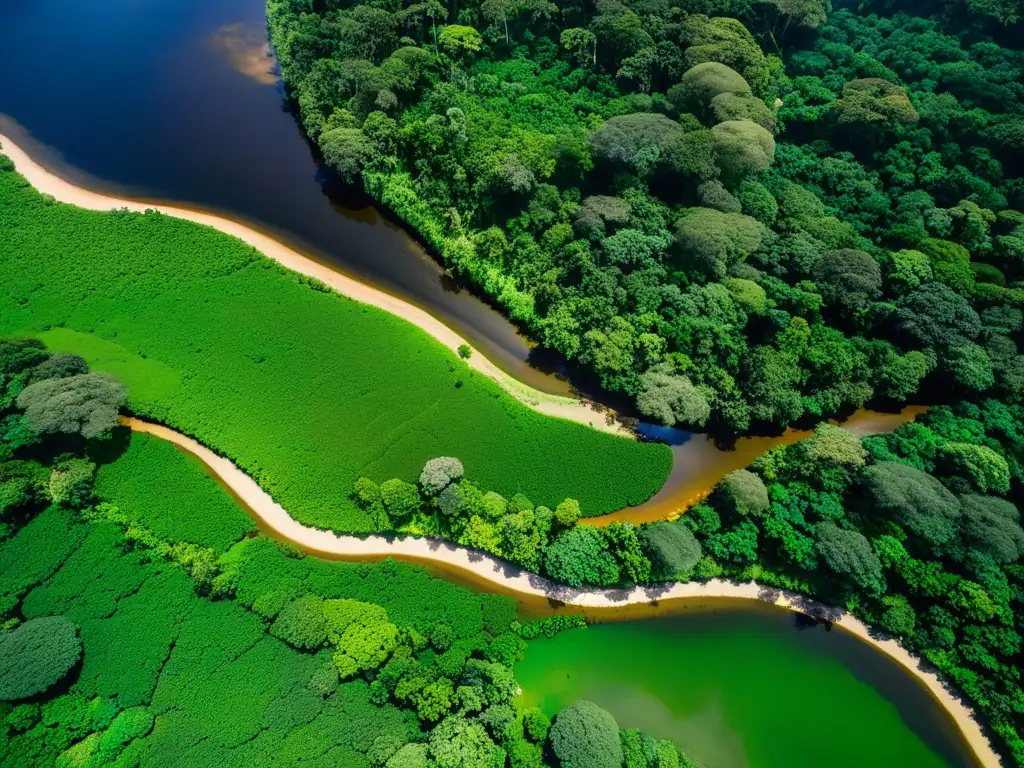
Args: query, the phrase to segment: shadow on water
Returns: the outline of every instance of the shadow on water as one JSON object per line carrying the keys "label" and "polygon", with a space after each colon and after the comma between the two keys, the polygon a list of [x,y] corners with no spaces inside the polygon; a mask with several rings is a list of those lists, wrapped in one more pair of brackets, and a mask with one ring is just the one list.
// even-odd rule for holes
{"label": "shadow on water", "polygon": [[701,437],[694,433],[672,427],[641,422],[638,422],[635,429],[640,438],[652,442],[660,442],[674,448],[684,445],[695,437]]}
{"label": "shadow on water", "polygon": [[895,706],[902,721],[934,751],[951,765],[973,768],[981,765],[964,742],[956,737],[960,732],[954,721],[940,706],[921,682],[907,673],[894,661],[840,627],[823,622],[798,633],[806,636],[807,642],[801,644],[810,650],[836,655],[856,678],[876,691]]}

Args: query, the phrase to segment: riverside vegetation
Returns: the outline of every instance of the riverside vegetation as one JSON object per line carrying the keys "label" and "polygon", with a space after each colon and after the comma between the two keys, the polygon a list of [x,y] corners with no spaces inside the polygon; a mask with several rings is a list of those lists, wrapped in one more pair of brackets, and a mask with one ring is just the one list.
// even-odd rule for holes
{"label": "riverside vegetation", "polygon": [[512,665],[524,655],[526,639],[579,623],[570,617],[519,626],[512,599],[473,593],[399,563],[354,565],[316,560],[257,535],[249,518],[194,462],[166,443],[113,428],[125,391],[113,378],[89,372],[84,359],[69,355],[49,355],[37,340],[0,341],[0,586],[0,758],[5,764],[75,766],[295,765],[405,768],[536,767],[547,764],[545,749],[563,766],[619,765],[624,749],[657,756],[657,766],[689,766],[674,744],[618,727],[608,713],[584,701],[566,708],[553,723],[537,709],[515,710]]}
{"label": "riverside vegetation", "polygon": [[[897,441],[886,449],[867,441],[863,450],[853,447],[856,441],[841,431],[822,426],[817,437],[801,446],[770,454],[773,466],[755,466],[770,502],[766,509],[755,474],[732,475],[711,499],[677,524],[660,523],[638,529],[621,525],[604,531],[571,526],[578,503],[556,503],[549,519],[542,505],[534,506],[525,494],[508,499],[468,485],[451,459],[431,463],[418,486],[398,486],[409,500],[418,499],[420,513],[409,518],[423,526],[435,525],[442,532],[457,533],[467,520],[483,534],[483,547],[497,535],[498,553],[517,558],[517,536],[531,542],[545,519],[551,524],[544,539],[535,539],[542,548],[541,569],[570,585],[610,585],[624,582],[729,575],[791,586],[845,604],[865,619],[900,636],[906,644],[936,664],[985,716],[1020,763],[1020,740],[1014,718],[1021,708],[1019,684],[1020,546],[1020,531],[1012,499],[1020,499],[1021,408],[983,399],[978,404],[964,403],[955,412],[936,408],[930,418],[945,420],[939,429],[929,422],[928,432],[900,432],[894,437],[877,439]],[[249,599],[239,596],[234,561],[247,562],[248,553],[268,552],[269,560],[254,561],[253,569],[260,579],[284,579],[284,587],[276,582],[269,592],[249,593],[254,610],[271,629],[288,605],[308,597],[286,613],[278,632],[296,625],[295,648],[312,636],[313,646],[303,651],[329,657],[334,669],[360,672],[377,679],[366,660],[380,658],[380,652],[361,646],[345,653],[339,643],[351,627],[343,616],[335,619],[333,641],[321,601],[352,600],[375,605],[383,603],[381,578],[400,591],[406,611],[433,614],[437,603],[446,611],[467,592],[446,592],[441,582],[424,581],[421,572],[397,566],[343,566],[300,557],[302,575],[296,577],[292,558],[266,540],[245,538],[225,552],[220,549],[251,530],[251,524],[229,505],[218,502],[208,479],[193,491],[182,492],[178,538],[178,504],[143,503],[142,499],[165,491],[148,491],[139,478],[152,471],[166,482],[188,487],[185,459],[163,444],[143,440],[129,445],[120,468],[103,463],[102,452],[116,445],[116,438],[93,449],[92,459],[46,444],[33,446],[32,420],[40,430],[71,423],[82,439],[93,436],[112,420],[125,393],[115,380],[89,372],[83,359],[63,354],[47,360],[38,343],[10,345],[12,371],[4,372],[3,441],[12,461],[4,463],[4,499],[15,511],[6,530],[4,578],[9,622],[3,642],[8,649],[53,648],[44,664],[13,664],[12,671],[32,671],[12,691],[36,689],[59,690],[63,675],[95,674],[95,688],[82,690],[119,690],[122,669],[112,661],[98,667],[97,657],[111,653],[105,639],[94,640],[93,647],[100,650],[76,672],[76,645],[63,622],[29,622],[61,615],[74,621],[70,605],[89,605],[88,589],[98,590],[102,606],[87,614],[89,621],[107,621],[113,604],[131,606],[135,612],[121,619],[134,633],[137,625],[152,623],[154,628],[124,644],[143,643],[168,625],[179,626],[178,615],[169,608],[150,614],[134,597],[174,602],[178,597],[146,592],[136,584],[110,589],[94,575],[116,567],[105,553],[80,560],[71,557],[96,528],[109,530],[114,552],[148,552],[146,562],[165,563],[189,576],[182,589],[197,584],[204,600],[215,596],[217,606],[235,594],[235,601]],[[120,750],[120,729],[131,723],[142,730],[143,744],[128,751],[125,763],[153,748],[161,755],[153,761],[170,760],[170,753],[210,754],[212,760],[228,759],[228,749],[263,749],[262,725],[239,725],[238,740],[219,741],[209,734],[220,731],[207,710],[175,718],[170,715],[184,706],[177,699],[164,711],[160,729],[151,729],[146,713],[128,714],[108,738],[106,729],[114,727],[114,721],[105,719],[112,709],[93,699],[63,699],[53,715],[40,709],[11,709],[7,735],[30,759],[46,764],[50,758],[76,748],[66,760],[88,762],[96,749],[98,763],[109,760],[108,749]],[[98,336],[56,327],[44,333],[49,342],[72,344],[106,367],[153,386],[155,392],[173,393],[174,389],[159,375],[166,370],[150,360]],[[914,493],[903,502],[888,500],[881,517],[874,512],[867,493],[885,493],[870,485],[870,464],[907,461],[935,475],[948,492],[963,496],[951,499],[919,477],[913,484],[897,473],[896,488],[926,486],[919,499]],[[402,525],[402,517],[389,510],[397,484],[384,482],[377,489],[364,482],[351,504],[366,516],[369,527]],[[113,503],[89,505],[82,526],[68,510],[88,500],[91,464],[100,463],[97,482]],[[328,749],[360,764],[355,756],[361,753],[372,762],[366,742],[348,741],[351,731],[344,729]],[[481,721],[479,728],[465,727],[471,743],[484,732],[483,751],[474,755],[502,755],[506,744]],[[406,627],[390,603],[384,606],[388,622],[354,629],[351,640],[366,634],[390,636],[387,626]],[[413,758],[421,763],[429,759],[432,737],[425,737],[422,727],[418,735],[410,730]],[[50,592],[31,597],[53,578],[63,601],[35,611],[31,606]],[[544,759],[543,738],[515,740],[525,760]],[[26,201],[34,201],[41,212],[75,210],[50,204],[22,189],[15,174],[6,174]],[[303,578],[319,583],[336,577],[347,585],[334,591],[305,591]],[[125,678],[124,685],[145,689],[156,674],[148,667]],[[266,732],[274,751],[288,729],[288,722]],[[481,525],[464,514],[482,499],[486,499]],[[105,220],[162,221],[161,217],[149,217],[97,214]],[[143,657],[159,659],[164,640],[154,640],[155,646],[142,648]],[[394,704],[419,709],[419,699],[402,698],[396,683]],[[302,759],[314,760],[320,742],[298,748]],[[635,755],[657,755],[656,743],[635,735],[646,746]],[[944,504],[938,510],[943,523],[935,524],[928,513],[935,498]],[[27,522],[26,512],[58,499],[62,500]],[[19,307],[30,306],[39,289],[25,292]],[[117,625],[101,624],[97,637],[110,637]],[[189,688],[182,696],[204,699],[211,694]],[[237,670],[240,678],[247,681],[258,668]],[[46,461],[27,462],[22,458],[28,450]],[[376,710],[365,710],[376,736]],[[96,720],[84,718],[94,705],[100,710]],[[24,414],[9,412],[16,396]],[[454,502],[447,513],[441,510],[442,498]],[[166,733],[179,741],[164,743],[157,736]],[[293,679],[276,678],[281,686],[296,685]],[[252,698],[240,681],[239,698]],[[884,477],[903,471],[888,468],[878,473]],[[255,751],[244,756],[259,763],[261,754]],[[367,591],[358,591],[349,580],[359,580]],[[89,659],[87,638],[83,639],[83,659]],[[902,445],[906,433],[911,435],[912,449]],[[67,414],[53,405],[74,405]],[[106,738],[113,739],[115,746],[100,748]],[[358,611],[383,618],[370,607]],[[454,481],[461,490],[445,493]],[[206,628],[216,633],[221,628],[215,622]],[[227,651],[225,656],[235,658],[241,650]],[[135,692],[124,701],[136,701],[141,694]],[[302,679],[301,662],[296,662],[296,674]],[[64,705],[75,710],[69,715],[62,714]],[[180,638],[173,641],[173,648],[183,647]],[[505,636],[500,623],[490,625]],[[235,689],[235,679],[221,681]],[[437,742],[451,740],[446,731]],[[487,510],[504,512],[496,519]],[[192,720],[206,718],[201,728]],[[64,717],[80,718],[65,725]],[[310,728],[319,734],[321,722]],[[75,570],[64,570],[67,564],[75,564]],[[588,753],[584,763],[597,759]],[[34,372],[45,365],[45,375]],[[394,576],[392,567],[404,575]]]}
{"label": "riverside vegetation", "polygon": [[596,515],[643,501],[660,488],[671,466],[671,452],[664,446],[636,442],[531,411],[413,326],[386,313],[338,296],[284,270],[241,242],[213,230],[157,214],[99,213],[51,203],[26,184],[0,155],[0,292],[0,335],[38,332],[52,349],[78,354],[125,381],[133,411],[181,429],[233,459],[303,523],[347,532],[374,531],[371,520],[347,498],[354,479],[368,473],[415,479],[424,461],[438,454],[459,453],[486,485],[510,496],[521,491],[550,506],[571,494]]}
{"label": "riverside vegetation", "polygon": [[1020,0],[912,5],[892,16],[893,4],[877,0],[832,12],[825,0],[670,0],[556,4],[546,0],[441,2],[267,0],[271,38],[302,124],[330,167],[366,190],[420,233],[449,269],[496,300],[540,341],[588,371],[604,387],[633,397],[640,412],[657,419],[732,433],[826,417],[869,402],[948,401],[980,393],[1016,401],[1024,387],[1024,364],[1016,346],[1024,253],[1024,58]]}
{"label": "riverside vegetation", "polygon": [[[418,230],[452,269],[500,302],[535,335],[664,423],[704,424],[729,432],[829,415],[869,401],[951,402],[891,435],[860,440],[828,426],[732,475],[678,522],[590,529],[575,520],[646,499],[668,472],[669,452],[537,416],[405,324],[295,278],[229,237],[162,216],[82,212],[36,195],[0,157],[0,335],[37,333],[52,350],[75,353],[124,381],[132,410],[176,426],[230,456],[304,523],[351,532],[393,528],[445,535],[497,553],[576,587],[728,576],[793,588],[845,607],[927,659],[972,703],[1015,765],[1024,765],[1021,631],[1024,612],[1021,374],[1022,102],[1019,2],[997,0],[896,15],[872,0],[856,13],[811,3],[662,3],[409,5],[270,0],[272,38],[304,125],[336,172],[356,180]],[[586,702],[549,721],[510,707],[523,638],[559,625],[516,627],[512,601],[465,591],[406,566],[328,564],[257,537],[242,513],[168,445],[118,434],[102,440],[125,390],[75,357],[47,357],[36,343],[3,346],[2,531],[4,758],[16,764],[155,765],[290,762],[379,766],[685,766],[676,746],[624,731]]]}
{"label": "riverside vegetation", "polygon": [[[826,426],[800,446],[772,451],[750,470],[736,473],[677,523],[562,529],[549,509],[523,498],[486,502],[486,482],[442,497],[424,486],[414,527],[438,530],[578,586],[726,575],[791,587],[842,604],[927,658],[975,705],[1018,766],[1024,763],[1021,690],[1022,538],[1020,523],[1024,358],[1019,353],[1024,303],[1024,54],[1019,49],[1024,11],[1016,0],[945,5],[868,1],[855,10],[817,2],[726,0],[604,1],[594,4],[498,1],[416,4],[267,0],[271,37],[299,117],[329,167],[366,190],[420,233],[449,269],[499,302],[542,343],[582,366],[607,389],[625,393],[651,418],[735,433],[827,416],[870,402],[958,402],[886,437],[861,441]],[[524,540],[547,544],[540,556],[520,548]]]}
{"label": "riverside vegetation", "polygon": [[425,465],[418,487],[393,479],[379,485],[362,477],[353,494],[367,509],[412,532],[447,536],[465,545],[484,549],[575,588],[729,578],[793,590],[838,605],[895,638],[936,667],[985,718],[1017,765],[1024,765],[1019,716],[1024,710],[1024,692],[1021,687],[1022,619],[1024,612],[1024,537],[1018,505],[1024,498],[1024,408],[987,400],[934,409],[890,434],[861,438],[838,427],[823,423],[808,440],[770,450],[748,468],[729,473],[707,498],[675,521],[645,524],[614,523],[604,528],[580,525],[578,504],[570,498],[551,511],[520,494],[507,500],[464,479],[462,464],[452,456],[435,459]]}

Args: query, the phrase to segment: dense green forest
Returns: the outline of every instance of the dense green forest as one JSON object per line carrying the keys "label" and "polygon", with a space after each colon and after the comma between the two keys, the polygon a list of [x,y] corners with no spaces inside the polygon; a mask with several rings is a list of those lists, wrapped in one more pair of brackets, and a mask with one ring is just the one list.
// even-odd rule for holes
{"label": "dense green forest", "polygon": [[965,5],[916,3],[900,14],[893,3],[869,3],[862,11],[832,10],[822,0],[604,0],[594,3],[498,0],[441,2],[268,0],[271,39],[304,126],[331,168],[364,188],[421,234],[450,271],[496,300],[540,341],[591,373],[606,389],[627,393],[650,418],[735,432],[830,415],[866,403],[946,401],[983,394],[1015,402],[1024,390],[1024,363],[1016,348],[1024,271],[1024,58],[1020,0],[973,0]]}
{"label": "dense green forest", "polygon": [[179,429],[234,460],[303,523],[340,531],[376,531],[370,518],[348,498],[352,484],[362,473],[415,481],[425,460],[437,455],[458,454],[483,484],[509,496],[521,491],[552,507],[568,495],[579,500],[589,514],[599,514],[644,501],[662,485],[671,467],[671,453],[665,446],[641,443],[539,413],[522,404],[414,326],[387,313],[352,301],[285,270],[243,243],[215,230],[157,214],[100,213],[54,204],[31,188],[0,154],[0,335],[38,334],[52,350],[77,354],[126,383],[131,410]]}
{"label": "dense green forest", "polygon": [[406,768],[474,768],[620,765],[626,753],[631,768],[690,766],[674,744],[619,727],[606,711],[579,701],[550,720],[537,709],[517,710],[512,665],[526,653],[526,639],[580,623],[576,616],[519,625],[512,599],[475,593],[397,563],[347,564],[312,559],[257,535],[249,518],[196,462],[162,441],[114,427],[126,393],[119,383],[72,355],[49,355],[38,340],[0,340],[0,746],[3,765],[85,767],[140,766],[289,765]]}
{"label": "dense green forest", "polygon": [[365,189],[419,232],[453,274],[497,301],[532,334],[652,419],[734,433],[826,417],[865,404],[946,403],[892,434],[861,439],[825,424],[808,441],[768,452],[674,522],[589,528],[579,519],[647,499],[668,474],[670,452],[537,415],[409,325],[296,278],[230,237],[164,216],[82,212],[34,193],[0,155],[0,336],[36,334],[44,341],[0,341],[0,763],[58,766],[288,764],[399,768],[670,768],[690,765],[674,744],[620,729],[607,712],[581,701],[554,718],[516,709],[513,667],[533,637],[579,623],[577,616],[520,626],[510,599],[471,592],[394,562],[355,565],[317,560],[270,541],[193,461],[162,442],[113,427],[122,406],[181,429],[233,459],[303,523],[341,531],[406,530],[487,550],[575,589],[727,577],[800,591],[850,611],[925,659],[967,698],[1015,766],[1024,766],[1024,528],[1024,359],[1018,351],[1024,323],[1024,11],[1019,0],[970,0],[962,5],[876,0],[834,9],[817,0],[603,0],[599,3],[268,0],[271,37],[304,127],[334,171]]}
{"label": "dense green forest", "polygon": [[1016,766],[1024,765],[1021,719],[1024,709],[1022,635],[1024,631],[1024,536],[1018,508],[1024,500],[1024,409],[992,401],[937,408],[890,434],[860,439],[841,429],[824,425],[807,441],[769,451],[749,469],[730,473],[704,504],[693,507],[675,523],[654,523],[638,534],[658,576],[665,578],[753,578],[762,583],[792,589],[843,607],[893,637],[938,669],[988,722]]}

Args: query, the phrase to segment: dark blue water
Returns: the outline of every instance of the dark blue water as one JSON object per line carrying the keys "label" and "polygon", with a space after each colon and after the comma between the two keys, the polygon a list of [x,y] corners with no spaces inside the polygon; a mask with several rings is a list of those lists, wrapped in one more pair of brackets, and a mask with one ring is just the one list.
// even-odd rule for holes
{"label": "dark blue water", "polygon": [[636,428],[637,433],[647,440],[651,441],[662,442],[671,446],[682,446],[694,437],[694,433],[672,427],[663,426],[659,424],[639,423]]}
{"label": "dark blue water", "polygon": [[325,172],[286,106],[279,84],[266,74],[273,61],[260,54],[266,38],[263,0],[0,0],[0,28],[3,32],[5,67],[0,83],[0,131],[22,144],[36,159],[67,178],[105,191],[139,198],[167,200],[218,211],[248,221],[353,276],[421,306],[464,335],[498,365],[534,387],[561,393],[569,386],[527,364],[530,348],[503,316],[465,291],[454,292],[440,269],[406,233]]}

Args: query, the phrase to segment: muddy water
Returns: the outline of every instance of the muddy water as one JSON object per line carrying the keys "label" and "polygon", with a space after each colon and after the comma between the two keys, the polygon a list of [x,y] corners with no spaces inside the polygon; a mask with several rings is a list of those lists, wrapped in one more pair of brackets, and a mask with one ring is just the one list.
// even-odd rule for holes
{"label": "muddy water", "polygon": [[[700,434],[675,450],[685,450],[690,443],[698,447],[694,452],[700,462],[684,462],[676,454],[676,467],[666,486],[647,504],[608,515],[581,521],[587,524],[604,525],[617,520],[637,524],[676,517],[708,494],[723,476],[733,470],[747,466],[762,453],[779,445],[789,445],[812,435],[812,431],[790,429],[778,437],[741,438],[734,450],[722,450]],[[473,572],[452,564],[400,554],[394,558],[421,566],[435,576],[476,591],[500,592],[516,600],[522,619],[542,618],[563,612],[564,606],[557,601],[501,587]],[[617,621],[671,615],[701,607],[706,601],[686,600],[654,600],[647,604],[607,608],[572,608],[585,614],[590,622]],[[891,431],[927,410],[923,407],[909,406],[899,413],[885,413],[863,410],[857,412],[843,422],[843,426],[861,436]],[[373,558],[341,555],[308,547],[283,538],[280,534],[264,525],[256,514],[222,481],[211,473],[214,478],[256,522],[263,534],[301,549],[311,555],[331,560],[350,561],[384,560],[384,556]],[[676,479],[678,466],[684,466],[688,473]],[[516,566],[508,564],[509,572],[523,572]]]}
{"label": "muddy water", "polygon": [[[659,492],[644,504],[602,516],[585,519],[584,524],[602,526],[615,522],[630,522],[636,524],[674,518],[705,497],[728,472],[746,467],[756,458],[772,448],[782,445],[790,445],[813,434],[813,430],[800,430],[790,428],[780,435],[768,437],[747,437],[738,439],[732,448],[727,449],[720,447],[707,435],[669,430],[654,430],[650,437],[666,440],[673,448],[673,468],[668,480]],[[889,432],[913,420],[928,408],[920,406],[908,406],[898,413],[887,413],[861,409],[842,422],[842,426],[861,436]]]}

